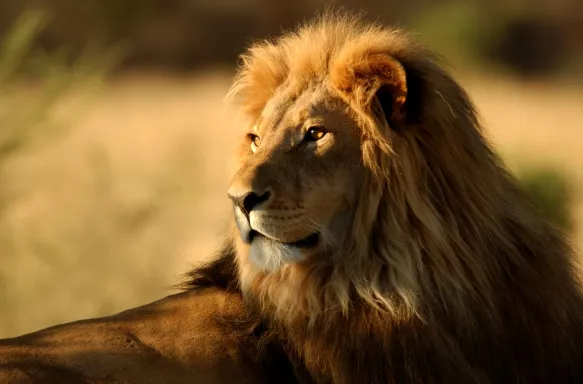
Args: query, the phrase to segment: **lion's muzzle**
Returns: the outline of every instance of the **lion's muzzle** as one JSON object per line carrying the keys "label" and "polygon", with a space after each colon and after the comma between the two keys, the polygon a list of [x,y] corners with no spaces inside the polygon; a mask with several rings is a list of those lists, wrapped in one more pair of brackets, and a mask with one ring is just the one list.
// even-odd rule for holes
{"label": "lion's muzzle", "polygon": [[238,229],[243,241],[247,243],[251,243],[255,232],[251,226],[251,221],[250,216],[252,211],[263,204],[268,202],[273,194],[268,190],[260,194],[253,191],[246,191],[242,193],[235,188],[231,187],[227,195],[233,204],[235,219]]}

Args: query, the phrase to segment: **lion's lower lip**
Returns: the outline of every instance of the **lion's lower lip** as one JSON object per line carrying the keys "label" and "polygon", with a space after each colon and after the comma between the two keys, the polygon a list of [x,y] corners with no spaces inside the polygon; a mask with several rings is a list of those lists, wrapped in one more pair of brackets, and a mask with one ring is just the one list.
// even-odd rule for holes
{"label": "lion's lower lip", "polygon": [[314,233],[304,238],[294,242],[283,242],[272,238],[254,230],[252,230],[249,235],[249,242],[251,242],[258,237],[262,237],[271,241],[277,242],[283,244],[287,246],[299,248],[313,248],[318,244],[319,240],[319,233]]}
{"label": "lion's lower lip", "polygon": [[302,248],[310,248],[315,247],[318,243],[319,239],[319,235],[318,233],[314,233],[298,241],[291,243],[284,243],[284,244],[295,247]]}

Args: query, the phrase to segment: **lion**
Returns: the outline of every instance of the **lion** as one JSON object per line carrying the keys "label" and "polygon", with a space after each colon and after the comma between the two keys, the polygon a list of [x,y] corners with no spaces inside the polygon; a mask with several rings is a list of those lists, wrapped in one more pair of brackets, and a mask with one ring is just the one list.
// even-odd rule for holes
{"label": "lion", "polygon": [[[249,382],[367,383],[518,383],[583,382],[583,300],[573,252],[563,233],[541,217],[489,145],[469,96],[443,67],[439,59],[404,31],[366,23],[357,17],[329,14],[276,39],[255,43],[242,57],[242,65],[228,97],[236,101],[247,124],[237,155],[238,169],[227,192],[233,207],[233,228],[216,258],[190,272],[182,294],[117,316],[61,326],[0,344],[0,370],[6,366],[18,374],[31,376],[40,369],[45,381],[62,374],[73,382],[79,377],[88,382],[229,382],[227,377]],[[124,348],[126,333],[139,344],[137,348]]]}
{"label": "lion", "polygon": [[[309,380],[319,383],[583,383],[583,296],[575,271],[575,255],[564,234],[540,215],[488,142],[475,109],[465,91],[444,68],[440,59],[403,31],[370,24],[351,16],[327,15],[277,39],[255,43],[242,57],[242,64],[229,96],[237,103],[247,124],[238,154],[238,169],[228,189],[238,233],[230,241],[236,252],[223,256],[238,266],[232,278],[251,307],[265,323],[267,332],[261,337],[279,339],[296,366],[305,367]],[[191,288],[212,280],[216,267],[193,270]]]}

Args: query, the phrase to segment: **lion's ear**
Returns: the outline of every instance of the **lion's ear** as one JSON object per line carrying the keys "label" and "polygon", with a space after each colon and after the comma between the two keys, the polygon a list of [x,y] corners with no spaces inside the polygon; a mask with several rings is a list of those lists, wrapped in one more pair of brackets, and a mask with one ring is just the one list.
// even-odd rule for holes
{"label": "lion's ear", "polygon": [[366,111],[376,112],[376,102],[378,102],[388,122],[403,122],[406,117],[406,102],[408,93],[406,72],[402,64],[398,61],[386,54],[371,54],[360,60],[343,66],[343,68],[332,73],[332,82],[339,89],[347,94]]}

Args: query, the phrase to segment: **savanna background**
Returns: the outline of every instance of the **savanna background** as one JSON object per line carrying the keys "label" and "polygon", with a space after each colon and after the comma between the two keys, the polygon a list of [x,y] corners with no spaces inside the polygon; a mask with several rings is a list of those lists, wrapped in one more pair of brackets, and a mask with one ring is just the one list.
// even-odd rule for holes
{"label": "savanna background", "polygon": [[[272,0],[0,0],[0,337],[10,337],[61,322],[109,314],[157,299],[173,291],[171,287],[191,264],[211,254],[225,230],[230,207],[225,195],[230,174],[229,157],[238,133],[237,113],[222,103],[237,64],[237,56],[253,39],[275,35],[329,6],[321,0],[276,1]],[[568,231],[577,247],[583,247],[583,3],[579,0],[345,0],[334,3],[349,10],[364,11],[365,18],[413,29],[421,40],[446,57],[456,78],[464,84],[477,105],[492,142],[545,214]]]}

